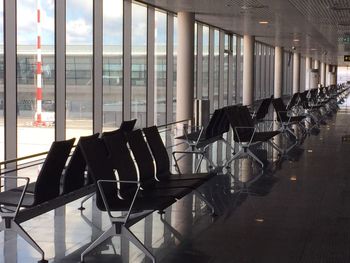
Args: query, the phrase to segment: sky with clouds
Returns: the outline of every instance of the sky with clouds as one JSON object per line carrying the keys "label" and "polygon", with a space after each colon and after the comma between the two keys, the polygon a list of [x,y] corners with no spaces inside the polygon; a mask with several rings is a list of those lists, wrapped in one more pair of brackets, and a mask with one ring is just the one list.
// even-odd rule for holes
{"label": "sky with clouds", "polygon": [[[92,36],[93,30],[92,26],[93,10],[93,0],[66,0],[66,39],[67,45],[92,45]],[[37,28],[36,21],[37,0],[17,0],[17,41],[19,45],[36,45]],[[122,12],[123,14],[122,0],[104,0],[103,5],[103,18],[104,44],[109,45],[122,45]],[[54,45],[54,0],[40,0],[41,10],[42,45]],[[145,44],[147,31],[147,10],[144,6],[133,4],[132,13],[132,41],[133,45],[141,45]],[[156,15],[156,36],[157,42],[166,43],[166,20],[165,15]]]}

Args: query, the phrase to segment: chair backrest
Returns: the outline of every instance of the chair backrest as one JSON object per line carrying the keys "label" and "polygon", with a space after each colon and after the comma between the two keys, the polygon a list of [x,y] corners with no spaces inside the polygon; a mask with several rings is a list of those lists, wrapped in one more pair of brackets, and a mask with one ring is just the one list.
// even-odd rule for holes
{"label": "chair backrest", "polygon": [[[225,108],[225,112],[228,119],[234,135],[234,139],[236,142],[249,140],[251,136],[253,131],[254,123],[251,117],[249,110],[247,106],[239,106],[235,105],[233,106],[229,106]],[[239,127],[249,127],[249,129],[244,129]]]}
{"label": "chair backrest", "polygon": [[63,141],[57,141],[53,142],[48,153],[46,158],[38,175],[34,190],[34,204],[39,204],[43,202],[47,201],[59,196],[60,192],[60,182],[63,170],[75,140],[75,138]]}
{"label": "chair backrest", "polygon": [[[85,160],[87,164],[89,170],[96,185],[96,204],[99,209],[105,211],[106,209],[99,189],[96,183],[100,180],[116,180],[116,178],[111,164],[108,158],[108,153],[105,145],[102,139],[97,138],[91,136],[90,138],[86,137],[84,140],[80,140],[79,143]],[[109,203],[115,203],[119,201],[117,187],[115,184],[109,183],[111,184],[104,184],[103,189],[104,189],[104,193]]]}
{"label": "chair backrest", "polygon": [[134,129],[137,119],[131,119],[133,120],[123,121],[121,124],[119,129],[126,133],[128,133],[132,131]]}
{"label": "chair backrest", "polygon": [[300,94],[301,93],[297,92],[295,93],[294,93],[288,104],[286,108],[288,110],[292,109],[299,101]]}
{"label": "chair backrest", "polygon": [[143,189],[146,190],[152,188],[155,182],[155,168],[153,158],[146,142],[140,129],[133,131],[127,135],[128,142],[134,156],[139,172],[139,180],[141,183]]}
{"label": "chair backrest", "polygon": [[236,111],[237,117],[235,117],[239,119],[239,126],[237,126],[242,128],[236,128],[235,133],[237,134],[239,141],[244,142],[249,141],[254,131],[254,122],[250,114],[249,110],[247,106],[239,106]]}
{"label": "chair backrest", "polygon": [[272,103],[276,112],[277,116],[277,120],[280,121],[284,122],[288,120],[287,110],[285,105],[282,99],[283,98],[276,98],[272,100]]}
{"label": "chair backrest", "polygon": [[168,153],[161,137],[158,131],[158,130],[157,126],[152,126],[143,129],[146,139],[154,157],[156,165],[156,176],[158,180],[160,180],[168,178],[170,174],[169,172],[170,170],[170,161]]}
{"label": "chair backrest", "polygon": [[267,114],[268,114],[270,105],[272,100],[272,97],[268,98],[265,98],[261,103],[256,113],[255,118],[258,121],[260,121],[264,119]]}
{"label": "chair backrest", "polygon": [[[101,137],[105,144],[108,152],[108,158],[112,166],[112,168],[117,170],[117,176],[119,180],[128,181],[138,181],[136,167],[134,162],[131,156],[130,151],[127,145],[127,140],[124,133],[120,130],[118,130],[113,133],[102,133]],[[123,198],[127,198],[131,192],[129,191],[130,185],[128,184],[120,184],[119,187],[120,194]]]}
{"label": "chair backrest", "polygon": [[215,135],[220,136],[229,131],[229,129],[230,125],[226,115],[225,112],[224,108],[221,108],[219,109],[220,113],[218,120],[216,124],[215,133]]}
{"label": "chair backrest", "polygon": [[220,109],[216,109],[212,115],[209,121],[208,125],[205,130],[205,138],[207,139],[215,137],[221,134],[218,133],[218,132],[220,128],[219,124],[223,114],[223,111]]}
{"label": "chair backrest", "polygon": [[[84,158],[80,147],[79,142],[75,148],[63,175],[63,192],[61,193],[65,194],[81,188],[85,185],[86,181],[85,180],[86,162]],[[93,138],[98,138],[99,134],[97,133],[91,136],[88,136],[88,138],[92,137]],[[86,137],[81,136],[79,140],[84,140]],[[88,179],[92,178],[91,177],[90,173],[88,173]],[[87,184],[91,184],[92,182],[88,180]]]}

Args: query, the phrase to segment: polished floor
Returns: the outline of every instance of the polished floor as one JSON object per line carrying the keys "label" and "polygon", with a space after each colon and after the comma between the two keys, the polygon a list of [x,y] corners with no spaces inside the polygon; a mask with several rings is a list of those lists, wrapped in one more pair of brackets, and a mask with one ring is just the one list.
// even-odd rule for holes
{"label": "polished floor", "polygon": [[[192,194],[181,200],[167,210],[162,223],[159,214],[154,213],[132,227],[133,232],[157,256],[157,262],[166,263],[180,262],[203,263],[209,262],[222,263],[230,262],[239,263],[290,263],[294,262],[307,263],[316,262],[335,263],[350,262],[350,141],[342,141],[343,135],[350,135],[350,108],[344,107],[323,126],[319,134],[308,136],[301,147],[293,150],[287,158],[279,160],[271,150],[259,154],[268,156],[269,166],[263,174],[247,160],[236,162],[232,167],[231,175],[224,169],[224,175],[218,175],[200,189],[215,205],[217,216],[211,217],[205,205]],[[96,209],[92,201],[87,201],[86,208],[82,213],[77,209],[79,201],[68,205],[63,209],[45,214],[22,224],[44,250],[50,262],[74,263],[80,261],[80,253],[110,225],[108,217]],[[149,262],[137,248],[118,237],[114,237],[103,244],[86,258],[86,262]],[[40,258],[39,254],[22,239],[11,233],[2,233],[0,235],[0,262],[37,262]],[[219,145],[213,152],[223,151]]]}

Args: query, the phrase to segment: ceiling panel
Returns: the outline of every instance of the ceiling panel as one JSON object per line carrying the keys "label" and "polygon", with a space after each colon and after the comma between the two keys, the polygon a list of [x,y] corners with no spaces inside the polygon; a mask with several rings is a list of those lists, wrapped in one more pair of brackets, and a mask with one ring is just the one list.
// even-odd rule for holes
{"label": "ceiling panel", "polygon": [[[348,48],[348,44],[344,45],[343,41],[344,37],[350,36],[350,0],[214,0],[145,0],[145,2],[173,12],[185,11],[194,12],[198,21],[216,26],[228,31],[242,35],[247,34],[256,36],[256,39],[273,46],[279,45],[288,50],[292,50],[292,47],[296,47],[296,51],[305,56],[311,56],[315,59],[319,59],[331,64],[342,63],[342,56],[349,53]],[[260,25],[259,21],[269,21],[268,25]]]}

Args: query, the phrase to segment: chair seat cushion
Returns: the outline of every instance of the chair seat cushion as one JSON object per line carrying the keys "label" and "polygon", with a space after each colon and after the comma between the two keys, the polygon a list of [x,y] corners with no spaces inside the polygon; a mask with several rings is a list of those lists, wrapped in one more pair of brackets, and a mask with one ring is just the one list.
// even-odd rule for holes
{"label": "chair seat cushion", "polygon": [[264,132],[256,132],[253,137],[252,142],[257,142],[259,141],[264,142],[269,140],[280,133],[280,131],[268,131]]}
{"label": "chair seat cushion", "polygon": [[[21,196],[22,192],[20,191],[16,191],[8,190],[10,191],[5,191],[0,193],[0,204],[6,205],[9,206],[17,206]],[[34,203],[34,195],[30,193],[26,193],[22,203],[21,207],[31,207]]]}
{"label": "chair seat cushion", "polygon": [[155,188],[159,189],[164,188],[188,188],[195,189],[205,182],[204,181],[200,179],[192,179],[188,180],[165,180],[158,182],[155,184]]}

